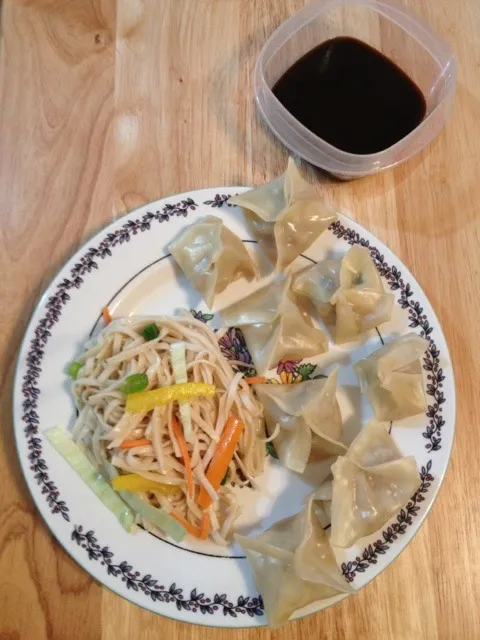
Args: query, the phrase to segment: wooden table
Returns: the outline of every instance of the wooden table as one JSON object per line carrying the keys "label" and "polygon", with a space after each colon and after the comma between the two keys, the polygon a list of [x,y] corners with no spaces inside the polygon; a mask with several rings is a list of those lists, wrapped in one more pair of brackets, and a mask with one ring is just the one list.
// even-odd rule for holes
{"label": "wooden table", "polygon": [[53,540],[31,501],[18,466],[13,438],[10,395],[17,351],[29,317],[43,289],[66,259],[94,232],[124,212],[165,195],[206,186],[238,184],[258,185],[284,171],[287,153],[260,122],[252,97],[252,67],[266,36],[305,2],[298,0],[5,0],[3,8],[0,72],[0,282],[2,302],[0,344],[1,413],[0,448],[0,639],[5,640],[154,638],[181,640],[334,638],[338,639],[473,640],[480,638],[480,501],[479,285],[480,275],[480,5],[477,0],[409,1],[451,44],[460,62],[455,110],[444,132],[423,154],[391,172],[350,183],[340,183],[311,171],[325,193],[391,247],[415,274],[440,317],[456,366],[458,409],[456,445],[444,486],[426,524],[398,560],[358,595],[323,613],[271,634],[268,630],[215,630],[178,623],[148,613],[102,588],[80,569]]}

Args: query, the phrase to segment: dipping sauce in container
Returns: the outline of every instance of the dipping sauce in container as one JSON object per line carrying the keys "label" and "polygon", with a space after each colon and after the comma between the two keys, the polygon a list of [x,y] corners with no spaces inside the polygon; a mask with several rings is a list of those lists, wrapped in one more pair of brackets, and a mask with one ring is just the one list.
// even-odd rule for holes
{"label": "dipping sauce in container", "polygon": [[384,150],[402,139],[420,124],[426,113],[426,100],[420,89],[411,78],[386,56],[364,42],[351,37],[337,37],[322,43],[305,54],[286,70],[273,87],[273,93],[288,111],[302,124],[315,134],[334,146],[344,151],[357,154],[370,154]]}
{"label": "dipping sauce in container", "polygon": [[254,92],[260,113],[277,138],[294,153],[339,178],[347,180],[376,173],[399,165],[421,151],[442,129],[453,105],[456,76],[456,63],[449,45],[418,16],[396,0],[312,0],[277,28],[266,42],[257,60],[254,77]]}

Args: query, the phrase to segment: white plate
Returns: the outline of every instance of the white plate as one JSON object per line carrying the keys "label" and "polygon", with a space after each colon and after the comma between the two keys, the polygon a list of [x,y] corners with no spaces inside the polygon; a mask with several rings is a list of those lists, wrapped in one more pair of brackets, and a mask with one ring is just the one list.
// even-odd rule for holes
{"label": "white plate", "polygon": [[[172,313],[181,306],[206,311],[197,293],[191,290],[168,254],[167,244],[186,226],[205,214],[219,215],[259,258],[256,245],[251,239],[240,210],[225,203],[230,195],[246,190],[236,187],[201,190],[167,198],[135,211],[109,226],[90,241],[66,264],[44,294],[30,322],[19,356],[14,393],[15,438],[24,475],[37,507],[59,542],[82,567],[107,587],[136,604],[166,616],[193,623],[235,627],[266,624],[263,606],[246,560],[237,546],[226,549],[189,540],[179,545],[142,532],[129,536],[44,438],[42,432],[53,426],[71,427],[74,421],[74,406],[64,369],[76,357],[88,336],[102,325],[100,309],[107,304],[114,316]],[[402,551],[419,528],[433,502],[445,474],[454,434],[455,392],[451,360],[439,323],[426,297],[406,267],[376,238],[344,215],[293,265],[296,269],[323,258],[342,255],[356,242],[368,247],[386,285],[397,296],[392,320],[360,342],[338,347],[332,344],[327,356],[299,363],[286,363],[282,377],[312,377],[339,362],[345,365],[341,370],[341,407],[348,441],[373,414],[362,396],[350,365],[396,335],[414,331],[429,338],[430,346],[424,360],[425,386],[429,401],[428,413],[392,425],[392,435],[406,455],[415,455],[422,478],[421,488],[399,514],[380,532],[361,541],[361,545],[337,555],[344,577],[359,589],[377,575]],[[303,497],[326,475],[322,465],[311,467],[304,478],[285,470],[270,456],[259,493],[243,490],[242,497],[245,507],[239,527],[243,532],[256,532],[300,509]],[[243,297],[260,285],[238,281],[216,300],[216,310]],[[229,346],[241,358],[242,344],[235,339]],[[308,613],[324,608],[314,604],[300,613]]]}

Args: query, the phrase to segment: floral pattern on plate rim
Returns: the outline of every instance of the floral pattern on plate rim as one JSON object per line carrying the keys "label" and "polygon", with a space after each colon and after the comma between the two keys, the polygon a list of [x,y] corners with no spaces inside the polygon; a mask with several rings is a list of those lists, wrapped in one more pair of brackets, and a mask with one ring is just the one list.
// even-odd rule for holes
{"label": "floral pattern on plate rim", "polygon": [[124,561],[117,565],[113,562],[113,553],[106,547],[100,547],[93,531],[84,532],[82,526],[75,526],[71,536],[72,540],[85,549],[90,560],[99,560],[106,568],[109,575],[120,577],[129,589],[142,592],[154,601],[174,603],[179,611],[183,610],[195,612],[199,611],[203,614],[213,614],[220,609],[225,616],[237,617],[237,614],[247,614],[251,617],[263,615],[264,604],[261,595],[255,598],[238,596],[236,604],[230,602],[226,594],[215,594],[212,598],[206,597],[204,593],[198,593],[196,588],[192,590],[189,597],[185,597],[181,588],[174,583],[167,589],[149,574],[143,576],[137,571],[133,571],[131,565]]}
{"label": "floral pattern on plate rim", "polygon": [[[111,256],[115,246],[129,241],[133,235],[150,230],[152,221],[168,222],[172,216],[185,216],[199,206],[190,197],[175,204],[166,204],[154,213],[148,212],[138,219],[128,221],[114,232],[109,232],[97,247],[90,247],[71,270],[71,279],[66,278],[58,284],[55,294],[48,299],[45,316],[37,323],[26,359],[26,371],[22,384],[24,433],[28,443],[30,468],[53,514],[59,514],[70,523],[69,510],[56,485],[49,477],[47,464],[42,456],[42,440],[38,435],[40,423],[37,409],[40,390],[37,386],[46,345],[52,334],[51,330],[58,321],[63,308],[70,299],[69,291],[81,288],[84,276],[98,268],[98,260]],[[410,329],[420,328],[420,334],[430,342],[424,360],[424,368],[427,372],[427,394],[433,398],[427,409],[428,425],[422,435],[427,441],[426,448],[430,453],[441,449],[441,430],[445,423],[442,414],[442,405],[445,401],[443,386],[444,375],[439,363],[440,353],[431,336],[433,330],[420,304],[412,299],[414,294],[409,283],[405,283],[401,273],[395,266],[389,266],[380,252],[356,232],[337,221],[328,228],[334,235],[351,245],[359,244],[368,248],[379,272],[386,279],[391,290],[400,292],[399,305],[408,311]],[[150,599],[174,603],[179,610],[199,611],[204,614],[222,610],[224,615],[236,617],[238,613],[253,616],[263,615],[263,603],[261,597],[254,598],[239,596],[235,605],[225,594],[215,594],[211,599],[193,590],[186,600],[182,589],[172,584],[167,590],[149,575],[142,577],[125,561],[113,565],[113,554],[109,549],[98,544],[93,531],[84,532],[82,525],[75,525],[71,538],[86,550],[89,559],[99,561],[105,565],[109,574],[121,578],[129,589],[142,590]],[[434,478],[431,473],[432,460],[421,469],[421,486],[397,517],[397,521],[382,532],[382,538],[370,545],[353,561],[342,564],[341,570],[346,580],[352,583],[357,572],[362,573],[377,562],[377,556],[386,553],[391,543],[411,525],[420,508],[417,504],[422,501]],[[288,382],[297,378],[308,379],[314,371],[300,370],[300,362],[280,362],[278,374]],[[202,203],[220,208],[229,202],[226,194],[216,194],[213,199]],[[201,314],[202,321],[208,321],[207,314]]]}

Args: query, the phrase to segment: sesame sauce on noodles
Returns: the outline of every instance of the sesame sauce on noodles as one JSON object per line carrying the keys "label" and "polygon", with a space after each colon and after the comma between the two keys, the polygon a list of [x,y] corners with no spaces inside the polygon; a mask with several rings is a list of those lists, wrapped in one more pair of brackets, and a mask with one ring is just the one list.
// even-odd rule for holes
{"label": "sesame sauce on noodles", "polygon": [[[220,350],[216,334],[202,322],[187,314],[174,318],[165,316],[128,318],[113,321],[85,345],[85,352],[77,359],[82,366],[72,387],[79,414],[72,436],[99,469],[109,477],[124,473],[133,473],[165,485],[175,485],[180,491],[166,492],[145,492],[136,494],[156,507],[160,507],[184,519],[194,527],[199,528],[204,513],[196,501],[202,486],[214,500],[208,510],[211,537],[216,543],[226,545],[231,538],[233,525],[239,514],[239,506],[232,487],[255,486],[254,478],[262,473],[265,461],[265,434],[262,407],[240,373],[235,372]],[[192,442],[187,442],[195,486],[194,496],[188,496],[184,463],[173,427],[174,416],[180,417],[177,403],[171,403],[144,413],[128,414],[125,410],[126,397],[120,389],[126,377],[142,372],[148,376],[148,390],[175,384],[171,354],[171,345],[179,342],[185,343],[188,382],[201,382],[216,385],[214,397],[199,397],[189,400],[193,435]],[[206,474],[227,421],[232,414],[238,416],[244,427],[224,481],[217,491],[209,484]],[[154,322],[160,331],[157,338],[147,342],[142,335],[143,328]],[[120,446],[125,439],[147,439],[150,443],[124,450]],[[138,517],[138,523],[155,533],[155,526]]]}

